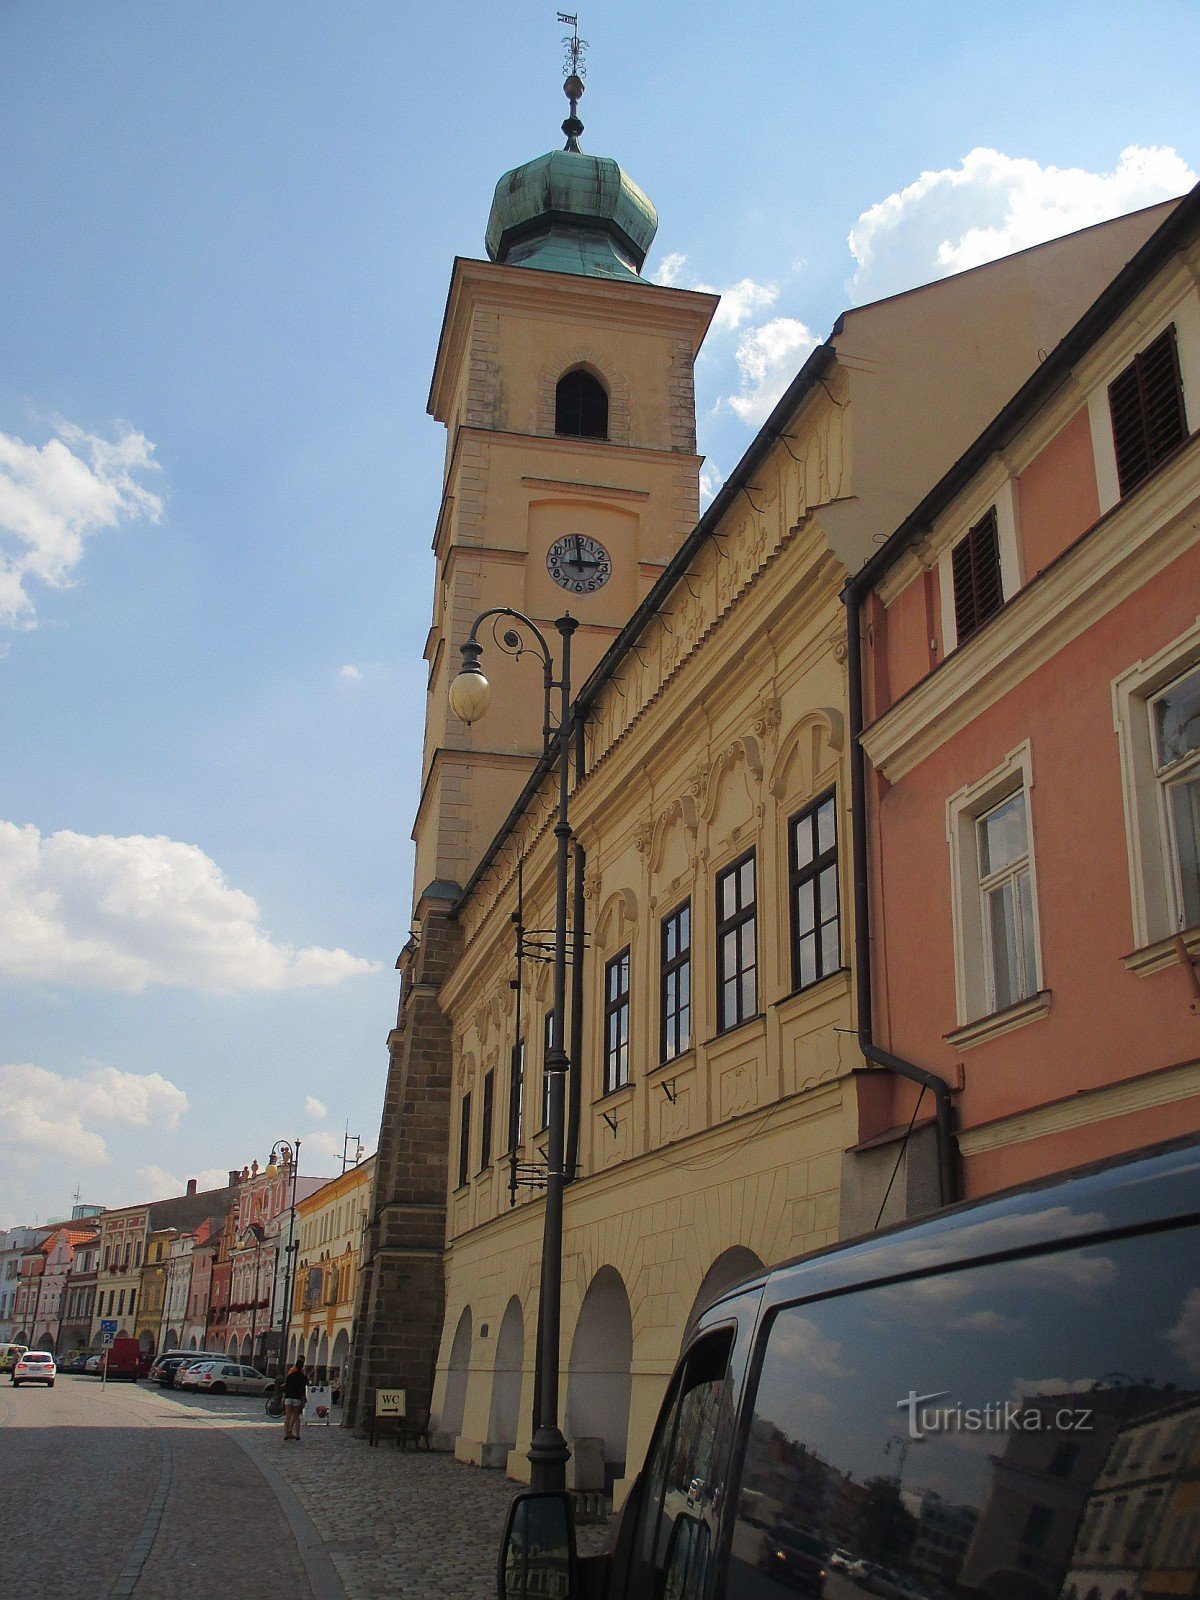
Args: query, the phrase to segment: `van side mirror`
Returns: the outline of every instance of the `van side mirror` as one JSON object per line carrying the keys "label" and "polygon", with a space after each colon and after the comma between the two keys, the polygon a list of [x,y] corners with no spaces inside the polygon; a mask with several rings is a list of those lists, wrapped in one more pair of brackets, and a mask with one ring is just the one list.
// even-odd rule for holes
{"label": "van side mirror", "polygon": [[573,1509],[568,1494],[557,1492],[531,1492],[518,1495],[511,1504],[502,1545],[498,1573],[498,1600],[571,1600],[577,1591],[577,1563]]}

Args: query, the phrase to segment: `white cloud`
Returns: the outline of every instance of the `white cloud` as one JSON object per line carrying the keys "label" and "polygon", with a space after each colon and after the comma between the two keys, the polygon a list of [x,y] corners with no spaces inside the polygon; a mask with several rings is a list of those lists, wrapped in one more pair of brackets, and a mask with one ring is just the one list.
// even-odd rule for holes
{"label": "white cloud", "polygon": [[[135,1197],[130,1203],[135,1204],[141,1201],[163,1200],[183,1195],[186,1191],[187,1179],[175,1175],[154,1164],[136,1170],[130,1188]],[[187,1178],[195,1178],[199,1192],[225,1187],[228,1182],[228,1169],[206,1169],[190,1173]]]}
{"label": "white cloud", "polygon": [[688,288],[700,292],[719,295],[721,299],[712,323],[712,333],[734,331],[756,311],[768,308],[776,303],[780,292],[777,285],[760,283],[746,276],[726,288],[717,288],[701,281],[693,275],[684,273],[687,257],[679,252],[666,255],[652,276],[653,281],[667,286]]}
{"label": "white cloud", "polygon": [[725,402],[744,422],[757,426],[763,422],[818,341],[803,322],[791,317],[779,317],[744,332],[739,340],[735,354],[741,377],[740,392],[729,396]]}
{"label": "white cloud", "polygon": [[352,664],[344,664],[339,668],[338,675],[340,681],[347,683],[357,683],[362,680],[363,674],[360,668]]}
{"label": "white cloud", "polygon": [[122,424],[115,438],[108,440],[61,421],[45,446],[31,445],[12,435],[0,433],[0,626],[33,626],[35,609],[26,584],[32,581],[57,589],[68,587],[84,552],[85,541],[98,531],[138,517],[158,522],[164,502],[141,481],[146,474],[160,470],[153,458],[154,445],[141,433]]}
{"label": "white cloud", "polygon": [[1193,1373],[1200,1374],[1200,1290],[1193,1289],[1188,1294],[1182,1306],[1178,1320],[1166,1337]]}
{"label": "white cloud", "polygon": [[313,947],[298,950],[261,929],[259,907],[250,895],[229,885],[217,864],[195,846],[162,837],[87,836],[65,830],[43,837],[36,827],[0,822],[0,981],[36,982],[138,992],[152,983],[218,990],[278,990],[335,984],[355,975],[378,970],[378,964],[337,949]]}
{"label": "white cloud", "polygon": [[316,1121],[324,1120],[328,1114],[328,1110],[325,1104],[319,1099],[309,1094],[305,1101],[305,1114]]}
{"label": "white cloud", "polygon": [[700,471],[699,478],[699,498],[701,509],[705,509],[715,497],[724,483],[726,475],[712,459],[705,462]]}
{"label": "white cloud", "polygon": [[305,1133],[301,1141],[302,1150],[301,1163],[302,1172],[310,1159],[316,1167],[320,1165],[321,1158],[325,1158],[329,1163],[342,1160],[344,1148],[342,1137],[326,1129],[316,1129]]}
{"label": "white cloud", "polygon": [[1181,194],[1194,184],[1197,177],[1173,148],[1128,146],[1109,173],[1046,165],[984,147],[973,148],[956,167],[923,172],[916,180],[863,212],[849,234],[848,244],[858,266],[847,287],[854,302],[878,298],[1000,257],[1047,240]]}
{"label": "white cloud", "polygon": [[99,1065],[72,1079],[33,1064],[0,1064],[0,1147],[13,1152],[46,1151],[91,1167],[106,1163],[108,1156],[104,1139],[90,1124],[98,1121],[166,1130],[174,1129],[189,1106],[185,1093],[159,1073],[141,1075]]}

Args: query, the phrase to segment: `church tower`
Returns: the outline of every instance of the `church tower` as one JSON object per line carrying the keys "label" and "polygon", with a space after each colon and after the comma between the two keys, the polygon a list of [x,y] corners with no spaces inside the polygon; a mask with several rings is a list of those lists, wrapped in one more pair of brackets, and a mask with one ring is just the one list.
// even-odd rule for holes
{"label": "church tower", "polygon": [[458,648],[483,607],[509,604],[543,625],[568,609],[581,623],[573,644],[576,681],[582,683],[698,518],[699,458],[696,453],[693,363],[717,303],[715,297],[652,284],[639,275],[658,224],[652,203],[614,160],[581,152],[576,102],[583,83],[574,76],[566,148],[540,156],[499,179],[486,230],[488,261],[455,260],[428,406],[447,431],[443,494],[434,540],[437,563],[434,615],[426,649],[429,671],[421,804],[416,823],[415,898],[434,882],[464,885],[515,800],[542,746],[541,689],[528,664],[488,652],[496,712],[470,729],[448,708],[447,686],[461,665]]}
{"label": "church tower", "polygon": [[579,621],[573,644],[573,680],[582,684],[697,520],[700,459],[696,453],[693,365],[718,297],[650,283],[640,274],[658,225],[654,205],[615,161],[581,151],[579,43],[571,51],[565,145],[503,175],[497,185],[485,235],[488,260],[455,259],[433,375],[428,411],[447,428],[443,492],[433,540],[437,563],[433,619],[425,650],[428,679],[421,796],[413,833],[416,846],[412,934],[401,957],[402,995],[397,1025],[389,1037],[390,1060],[347,1401],[349,1419],[365,1426],[377,1388],[405,1388],[410,1414],[428,1406],[441,1327],[452,1045],[437,993],[458,957],[455,903],[519,794],[543,748],[542,684],[535,668],[491,649],[486,670],[495,690],[491,715],[469,728],[451,713],[447,691],[474,619],[487,606],[512,606],[546,629],[567,610]]}

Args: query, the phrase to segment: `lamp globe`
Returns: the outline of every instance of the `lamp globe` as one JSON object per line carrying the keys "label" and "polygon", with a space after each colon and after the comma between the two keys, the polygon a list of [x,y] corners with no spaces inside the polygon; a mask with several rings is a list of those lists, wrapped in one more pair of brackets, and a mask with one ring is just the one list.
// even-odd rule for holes
{"label": "lamp globe", "polygon": [[477,667],[465,668],[459,672],[450,685],[449,696],[451,708],[457,717],[468,725],[481,718],[487,710],[490,703],[491,687],[481,670]]}

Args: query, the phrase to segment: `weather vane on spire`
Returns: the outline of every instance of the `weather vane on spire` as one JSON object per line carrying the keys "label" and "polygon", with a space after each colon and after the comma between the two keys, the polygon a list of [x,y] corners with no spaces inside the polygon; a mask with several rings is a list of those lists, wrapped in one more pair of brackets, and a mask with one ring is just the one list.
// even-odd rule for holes
{"label": "weather vane on spire", "polygon": [[582,79],[586,78],[586,69],[583,64],[583,58],[588,48],[588,42],[579,38],[577,14],[570,14],[559,11],[557,15],[558,21],[571,27],[573,32],[564,38],[563,43],[565,53],[564,68],[566,75]]}
{"label": "weather vane on spire", "polygon": [[584,93],[586,70],[582,60],[588,47],[587,41],[580,39],[578,29],[578,15],[561,12],[557,13],[558,22],[571,26],[572,32],[563,39],[565,55],[564,60],[565,79],[564,90],[570,104],[570,116],[562,123],[562,130],[567,136],[566,151],[581,153],[578,139],[583,130],[583,125],[577,114],[578,102]]}

